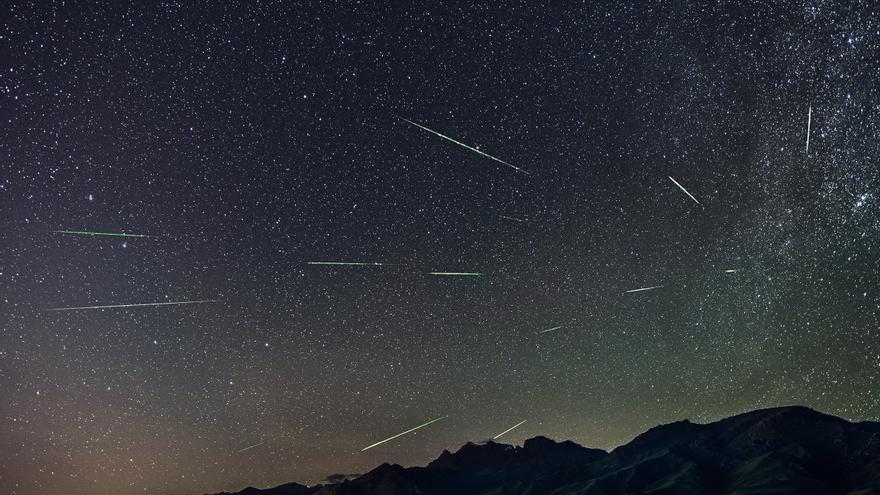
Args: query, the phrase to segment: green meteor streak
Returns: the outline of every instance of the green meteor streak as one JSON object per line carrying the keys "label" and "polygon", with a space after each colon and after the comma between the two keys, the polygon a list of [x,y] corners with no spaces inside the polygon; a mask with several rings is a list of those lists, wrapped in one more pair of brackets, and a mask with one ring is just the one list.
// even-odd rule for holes
{"label": "green meteor streak", "polygon": [[402,117],[396,115],[394,116],[419,128],[452,142],[469,150],[477,153],[483,156],[503,164],[525,174],[529,174],[529,172],[490,155],[470,146],[438,132]]}
{"label": "green meteor streak", "polygon": [[429,272],[429,274],[439,276],[465,276],[478,277],[482,276],[482,273],[476,272]]}
{"label": "green meteor streak", "polygon": [[123,237],[133,237],[138,238],[153,237],[148,235],[143,235],[120,233],[93,232],[84,231],[77,231],[57,230],[52,233],[69,234],[91,236],[100,236]]}
{"label": "green meteor streak", "polygon": [[388,438],[375,443],[364,448],[360,451],[362,452],[387,442],[395,439],[399,437],[417,430],[427,426],[431,424],[446,418],[448,416],[443,416],[430,421]]}
{"label": "green meteor streak", "polygon": [[137,307],[167,306],[168,305],[182,305],[191,304],[210,303],[219,302],[216,300],[196,300],[192,301],[181,301],[169,302],[149,303],[127,304],[101,305],[76,307],[49,308],[44,311],[70,311],[77,310],[100,309],[132,308]]}
{"label": "green meteor streak", "polygon": [[311,262],[307,262],[307,264],[312,265],[331,265],[354,266],[385,266],[385,263],[367,262],[348,262],[326,261],[313,261]]}

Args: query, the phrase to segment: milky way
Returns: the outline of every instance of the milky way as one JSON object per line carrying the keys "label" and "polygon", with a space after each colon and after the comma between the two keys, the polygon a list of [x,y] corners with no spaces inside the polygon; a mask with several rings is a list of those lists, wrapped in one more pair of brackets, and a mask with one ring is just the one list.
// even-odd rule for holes
{"label": "milky way", "polygon": [[[273,2],[13,3],[0,18],[0,322],[0,492],[19,494],[194,494],[295,481],[314,484],[331,473],[361,473],[383,462],[418,465],[468,441],[480,441],[525,420],[502,439],[515,444],[539,434],[603,449],[620,445],[650,426],[686,418],[705,422],[760,407],[799,403],[852,420],[880,419],[880,47],[880,15],[873,2],[559,2],[548,9],[537,2],[459,6],[434,2],[408,9],[365,2],[342,5]],[[206,300],[215,303],[47,312],[51,308]],[[364,446],[440,416],[445,420],[362,452]],[[467,150],[400,120],[399,114],[468,144]],[[388,264],[376,267],[310,266],[316,260]],[[62,235],[56,231],[149,234],[145,237]],[[525,175],[486,158],[487,154],[528,171]],[[700,201],[692,202],[669,177]]]}

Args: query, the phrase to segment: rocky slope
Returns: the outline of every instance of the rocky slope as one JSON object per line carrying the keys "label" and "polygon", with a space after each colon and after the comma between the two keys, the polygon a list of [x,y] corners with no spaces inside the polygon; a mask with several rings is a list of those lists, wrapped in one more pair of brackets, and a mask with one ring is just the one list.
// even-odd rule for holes
{"label": "rocky slope", "polygon": [[754,411],[704,425],[683,421],[653,428],[611,452],[585,448],[571,442],[555,442],[543,437],[528,439],[521,448],[491,442],[479,445],[468,443],[454,453],[446,451],[426,466],[406,468],[396,465],[384,464],[355,479],[336,484],[310,487],[293,483],[263,490],[248,488],[234,495],[597,495],[647,494],[656,495],[705,495],[709,494],[766,495],[800,494],[880,495],[880,422],[852,423],[802,407],[785,407]]}

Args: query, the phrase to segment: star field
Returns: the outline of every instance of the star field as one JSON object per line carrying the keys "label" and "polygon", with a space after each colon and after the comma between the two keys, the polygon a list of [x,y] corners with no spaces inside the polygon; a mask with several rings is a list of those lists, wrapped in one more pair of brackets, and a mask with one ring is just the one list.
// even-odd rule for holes
{"label": "star field", "polygon": [[[880,419],[880,11],[871,1],[817,2],[621,2],[391,5],[368,2],[13,2],[0,15],[0,418],[0,492],[16,494],[196,494],[289,482],[316,483],[333,473],[361,473],[383,462],[419,465],[470,440],[484,440],[526,419],[501,440],[515,444],[539,434],[608,450],[651,426],[685,418],[705,422],[760,407],[801,404],[852,420]],[[212,303],[53,312],[51,308],[216,300]],[[445,420],[361,453],[369,445],[443,415]],[[54,231],[121,232],[150,237],[80,236]],[[420,124],[505,163],[458,145],[402,120]],[[373,266],[308,265],[315,261],[387,263]],[[478,272],[480,277],[434,276],[429,272]],[[808,112],[812,113],[809,153],[805,148]]]}

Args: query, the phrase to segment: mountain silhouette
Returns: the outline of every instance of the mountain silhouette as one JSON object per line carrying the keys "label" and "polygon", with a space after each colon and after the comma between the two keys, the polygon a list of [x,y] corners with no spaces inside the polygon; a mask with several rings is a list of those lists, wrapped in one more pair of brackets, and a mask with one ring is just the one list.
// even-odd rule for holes
{"label": "mountain silhouette", "polygon": [[406,468],[396,465],[384,464],[356,478],[339,483],[309,487],[292,483],[264,490],[249,488],[232,495],[619,495],[627,494],[682,495],[734,494],[739,495],[831,494],[850,495],[880,495],[880,422],[853,423],[803,407],[796,406],[758,410],[704,425],[683,421],[655,427],[610,452],[582,447],[570,441],[558,442],[540,436],[528,440],[520,447],[490,442],[482,444],[467,443],[455,453],[445,451],[427,466]]}

